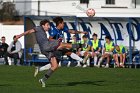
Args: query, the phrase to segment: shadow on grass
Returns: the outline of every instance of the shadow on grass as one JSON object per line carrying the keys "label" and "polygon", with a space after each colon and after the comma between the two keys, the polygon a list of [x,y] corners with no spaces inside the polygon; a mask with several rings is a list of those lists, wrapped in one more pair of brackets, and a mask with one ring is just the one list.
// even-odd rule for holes
{"label": "shadow on grass", "polygon": [[7,84],[0,84],[0,87],[6,87],[11,86],[13,85]]}
{"label": "shadow on grass", "polygon": [[55,87],[53,86],[57,87],[61,87],[70,86],[83,85],[90,85],[99,86],[103,86],[103,82],[106,82],[104,81],[80,81],[78,82],[69,82],[65,84],[48,84],[47,87],[51,87],[51,86]]}

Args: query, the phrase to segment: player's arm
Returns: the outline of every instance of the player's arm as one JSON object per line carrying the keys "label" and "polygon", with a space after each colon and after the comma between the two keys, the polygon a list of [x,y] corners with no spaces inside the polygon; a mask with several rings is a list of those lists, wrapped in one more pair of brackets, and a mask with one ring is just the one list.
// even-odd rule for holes
{"label": "player's arm", "polygon": [[54,40],[53,36],[49,36],[49,40]]}
{"label": "player's arm", "polygon": [[99,47],[98,52],[102,51],[101,50],[101,47]]}
{"label": "player's arm", "polygon": [[17,35],[17,39],[28,34],[30,34],[36,31],[33,29],[29,30],[28,30],[23,33],[19,35]]}
{"label": "player's arm", "polygon": [[88,51],[92,48],[91,47],[89,44],[88,47],[86,51],[86,52],[90,52]]}
{"label": "player's arm", "polygon": [[69,33],[74,34],[89,34],[87,32],[83,31],[81,31],[69,30]]}
{"label": "player's arm", "polygon": [[114,42],[113,45],[111,48],[110,52],[113,52],[114,50]]}
{"label": "player's arm", "polygon": [[94,54],[94,49],[95,48],[91,47],[91,50]]}
{"label": "player's arm", "polygon": [[115,51],[114,50],[114,47],[112,47],[110,51],[111,52]]}
{"label": "player's arm", "polygon": [[101,49],[102,46],[100,40],[99,42],[99,47],[97,51],[100,52],[102,48]]}

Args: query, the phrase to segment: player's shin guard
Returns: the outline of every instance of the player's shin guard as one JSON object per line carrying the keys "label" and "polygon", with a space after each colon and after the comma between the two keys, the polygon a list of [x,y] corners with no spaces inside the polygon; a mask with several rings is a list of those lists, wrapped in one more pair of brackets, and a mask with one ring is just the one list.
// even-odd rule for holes
{"label": "player's shin guard", "polygon": [[52,69],[49,69],[45,75],[42,79],[44,82],[52,75],[53,71]]}

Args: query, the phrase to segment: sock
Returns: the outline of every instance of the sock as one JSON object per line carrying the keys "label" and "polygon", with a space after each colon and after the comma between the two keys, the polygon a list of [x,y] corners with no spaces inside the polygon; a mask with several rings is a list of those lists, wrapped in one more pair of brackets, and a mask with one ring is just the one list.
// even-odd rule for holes
{"label": "sock", "polygon": [[87,62],[87,66],[90,66],[90,59],[88,57]]}
{"label": "sock", "polygon": [[103,58],[101,57],[98,62],[98,66],[100,66],[101,62],[102,62]]}
{"label": "sock", "polygon": [[71,61],[68,61],[67,67],[70,67]]}
{"label": "sock", "polygon": [[47,70],[51,68],[51,64],[49,63],[50,64],[46,64],[46,65],[39,68],[39,71],[42,71]]}
{"label": "sock", "polygon": [[83,63],[85,64],[87,61],[89,57],[89,55],[88,55],[84,58]]}
{"label": "sock", "polygon": [[49,69],[45,75],[42,79],[44,82],[52,75],[53,71],[52,69]]}
{"label": "sock", "polygon": [[94,59],[94,65],[98,64],[97,63],[97,56],[95,56]]}
{"label": "sock", "polygon": [[77,60],[77,64],[78,66],[81,65],[79,60],[78,62]]}
{"label": "sock", "polygon": [[81,62],[82,60],[83,62],[83,59],[79,57],[79,56],[74,53],[73,52],[70,56],[71,58]]}

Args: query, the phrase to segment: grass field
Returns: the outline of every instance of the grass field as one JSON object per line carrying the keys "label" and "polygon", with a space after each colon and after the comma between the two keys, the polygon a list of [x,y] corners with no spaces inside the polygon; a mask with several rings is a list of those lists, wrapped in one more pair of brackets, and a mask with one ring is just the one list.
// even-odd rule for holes
{"label": "grass field", "polygon": [[118,68],[114,69],[113,68],[108,69],[100,68],[101,69],[95,68],[76,68],[72,67],[68,68],[64,67],[58,69],[47,82],[46,81],[47,87],[46,88],[42,88],[40,84],[38,83],[38,79],[42,77],[44,75],[45,71],[38,74],[39,75],[35,78],[33,77],[34,67],[24,66],[18,66],[20,67],[14,66],[0,66],[0,93],[140,93],[140,69],[122,69]]}

